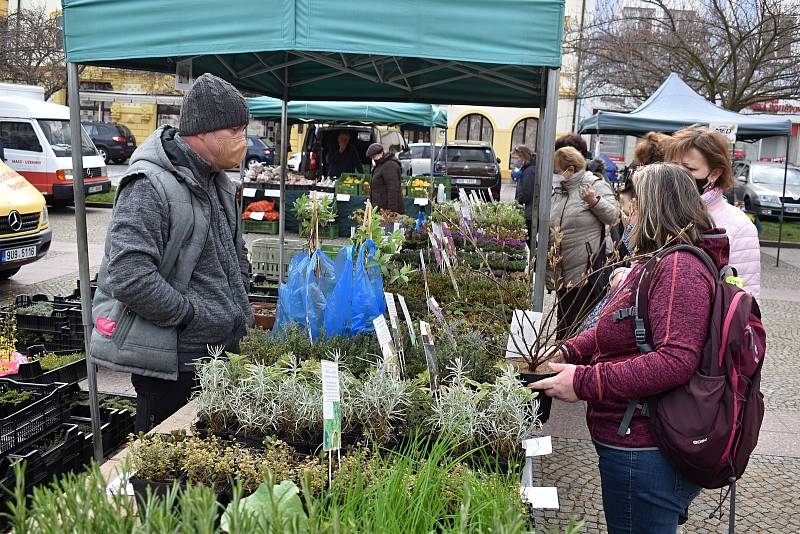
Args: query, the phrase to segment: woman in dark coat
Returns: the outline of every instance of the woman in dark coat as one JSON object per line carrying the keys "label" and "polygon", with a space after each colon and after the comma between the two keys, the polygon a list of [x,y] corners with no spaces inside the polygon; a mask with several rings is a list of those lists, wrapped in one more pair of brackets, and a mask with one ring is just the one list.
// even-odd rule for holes
{"label": "woman in dark coat", "polygon": [[529,235],[530,236],[534,229],[534,221],[538,221],[538,206],[539,196],[538,185],[535,174],[535,158],[530,148],[524,145],[518,145],[514,151],[514,156],[519,160],[522,165],[520,169],[521,176],[518,182],[515,196],[515,200],[524,206],[524,215]]}
{"label": "woman in dark coat", "polygon": [[383,147],[380,143],[373,143],[368,147],[366,155],[375,162],[370,185],[370,200],[373,205],[386,210],[402,214],[404,213],[404,201],[401,186],[401,179],[402,169],[400,163],[393,153],[385,153]]}

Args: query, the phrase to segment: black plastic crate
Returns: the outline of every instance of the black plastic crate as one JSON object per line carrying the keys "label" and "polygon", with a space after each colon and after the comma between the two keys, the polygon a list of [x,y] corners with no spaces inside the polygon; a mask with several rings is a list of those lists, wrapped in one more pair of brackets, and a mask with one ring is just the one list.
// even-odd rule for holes
{"label": "black plastic crate", "polygon": [[38,392],[42,397],[12,414],[0,419],[0,456],[12,450],[18,450],[33,442],[43,435],[58,427],[68,419],[69,415],[70,386],[66,384],[39,384],[18,382],[14,380],[0,378],[0,389],[4,390],[9,389]]}
{"label": "black plastic crate", "polygon": [[[82,455],[83,441],[83,436],[78,430],[77,425],[66,423],[38,438],[38,442],[21,448],[19,453],[13,452],[8,454],[8,458],[12,461],[27,458],[36,458],[37,453],[42,460],[42,464],[46,470],[45,479],[61,475],[73,471],[81,470],[83,463]],[[56,444],[43,449],[37,445],[52,439],[59,440]]]}
{"label": "black plastic crate", "polygon": [[[35,332],[61,333],[66,326],[67,328],[69,319],[67,312],[63,309],[58,309],[54,308],[50,316],[45,316],[29,315],[25,314],[25,309],[44,302],[52,303],[46,295],[37,294],[32,296],[24,295],[17,296],[15,300],[15,310],[17,330]],[[10,313],[9,309],[4,313]]]}
{"label": "black plastic crate", "polygon": [[[93,432],[91,429],[91,418],[72,416],[69,423],[89,427],[85,430],[81,430],[81,453],[85,463],[90,462],[94,455]],[[105,457],[118,447],[117,439],[111,429],[111,423],[106,419],[101,416],[100,432],[102,441],[103,453]]]}
{"label": "black plastic crate", "polygon": [[39,377],[38,382],[45,384],[63,383],[70,384],[78,382],[86,378],[88,373],[86,361],[86,357],[71,363],[49,371],[45,372]]}

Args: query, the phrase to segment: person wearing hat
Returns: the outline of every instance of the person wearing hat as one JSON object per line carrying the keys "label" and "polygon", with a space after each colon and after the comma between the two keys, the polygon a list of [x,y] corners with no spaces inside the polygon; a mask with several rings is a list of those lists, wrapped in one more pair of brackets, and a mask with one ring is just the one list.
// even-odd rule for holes
{"label": "person wearing hat", "polygon": [[239,164],[248,150],[245,137],[249,114],[246,100],[231,84],[211,74],[200,75],[183,99],[179,129],[162,125],[133,153],[128,171],[121,179],[106,240],[105,254],[98,277],[98,286],[93,305],[92,359],[96,364],[129,373],[137,395],[136,432],[149,430],[187,402],[194,384],[194,361],[209,355],[209,351],[236,350],[253,318],[248,299],[250,267],[239,225],[234,185],[224,171]]}
{"label": "person wearing hat", "polygon": [[525,145],[519,145],[514,148],[513,157],[519,160],[521,165],[520,170],[521,175],[517,185],[515,196],[516,201],[524,206],[524,215],[529,235],[534,231],[534,221],[538,222],[538,213],[539,191],[535,173],[535,158],[530,148]]}
{"label": "person wearing hat", "polygon": [[373,143],[368,148],[366,154],[374,163],[370,185],[370,200],[373,205],[385,210],[402,214],[404,213],[404,201],[401,186],[402,167],[399,161],[392,152],[385,153],[383,146],[379,143]]}

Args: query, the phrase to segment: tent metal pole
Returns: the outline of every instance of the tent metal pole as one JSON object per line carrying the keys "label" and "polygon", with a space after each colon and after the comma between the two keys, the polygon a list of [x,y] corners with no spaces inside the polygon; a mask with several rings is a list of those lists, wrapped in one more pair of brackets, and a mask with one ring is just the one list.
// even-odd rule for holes
{"label": "tent metal pole", "polygon": [[68,85],[68,100],[70,115],[70,140],[72,148],[72,166],[79,272],[79,282],[86,360],[94,454],[95,459],[99,464],[103,459],[102,439],[100,426],[97,390],[96,367],[92,362],[90,350],[90,341],[93,323],[91,309],[92,303],[90,285],[87,228],[84,184],[83,177],[82,131],[80,120],[79,76],[77,63],[67,63]]}
{"label": "tent metal pole", "polygon": [[429,204],[432,203],[432,199],[436,196],[436,188],[434,184],[435,151],[435,137],[436,127],[431,125],[430,130],[430,143],[431,147],[430,162],[430,179],[429,200]]}
{"label": "tent metal pole", "polygon": [[[532,299],[532,309],[539,312],[543,312],[544,288],[548,255],[550,211],[554,157],[554,149],[557,125],[557,109],[558,105],[560,69],[547,69],[547,88],[545,102],[545,109],[540,111],[540,123],[542,127],[538,150],[536,175],[539,181],[539,192],[538,221],[536,251],[535,278]],[[544,112],[544,121],[541,120],[541,112]]]}
{"label": "tent metal pole", "polygon": [[780,256],[782,245],[782,233],[784,221],[785,204],[784,200],[786,196],[786,188],[788,169],[788,164],[790,148],[790,136],[786,135],[786,148],[784,166],[784,174],[782,195],[780,201],[781,209],[780,218],[778,244],[776,259],[776,267],[779,267],[780,263]]}
{"label": "tent metal pole", "polygon": [[281,141],[280,148],[281,152],[280,183],[279,218],[279,283],[284,281],[283,273],[284,257],[285,223],[285,209],[286,203],[285,194],[286,190],[285,188],[287,169],[288,151],[287,153],[288,141],[288,86],[285,82],[282,104],[281,117]]}

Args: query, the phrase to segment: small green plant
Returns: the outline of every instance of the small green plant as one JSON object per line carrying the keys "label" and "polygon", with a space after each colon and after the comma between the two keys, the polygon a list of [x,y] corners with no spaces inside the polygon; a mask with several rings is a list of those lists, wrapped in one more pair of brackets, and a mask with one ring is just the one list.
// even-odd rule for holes
{"label": "small green plant", "polygon": [[320,226],[327,226],[335,222],[336,216],[336,207],[335,200],[326,196],[317,197],[313,200],[307,195],[302,195],[296,199],[293,205],[293,210],[300,225],[302,235],[309,235],[314,218],[314,210],[317,209],[317,218]]}
{"label": "small green plant", "polygon": [[187,439],[185,433],[178,433],[167,435],[157,434],[145,435],[141,432],[138,437],[130,442],[130,457],[131,467],[138,478],[159,482],[170,482],[179,478],[183,471],[183,462],[185,458]]}
{"label": "small green plant", "polygon": [[15,406],[27,401],[34,397],[34,392],[30,391],[8,389],[0,393],[0,404],[10,404]]}
{"label": "small green plant", "polygon": [[40,363],[41,369],[44,371],[52,370],[84,359],[85,355],[82,353],[78,353],[63,355],[57,355],[53,353],[45,353],[40,355],[36,358]]}

